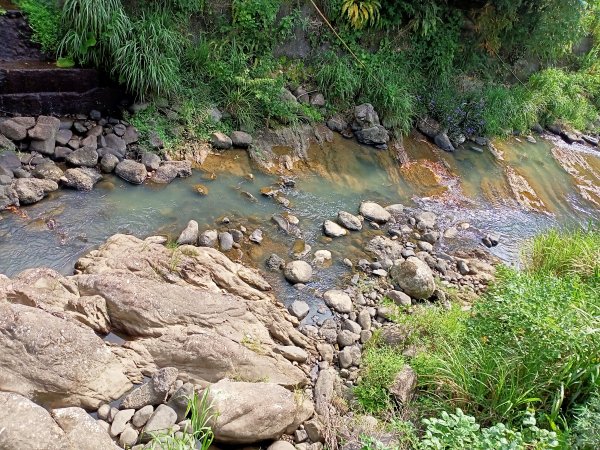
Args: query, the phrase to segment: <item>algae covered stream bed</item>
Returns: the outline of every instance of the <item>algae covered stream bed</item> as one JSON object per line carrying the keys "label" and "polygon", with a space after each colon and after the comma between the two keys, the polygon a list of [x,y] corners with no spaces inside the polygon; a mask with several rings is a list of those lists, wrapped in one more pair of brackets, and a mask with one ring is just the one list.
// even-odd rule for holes
{"label": "algae covered stream bed", "polygon": [[[478,245],[481,234],[492,231],[500,233],[502,243],[492,251],[509,264],[517,260],[524,241],[540,230],[551,226],[584,223],[600,219],[600,153],[582,146],[568,146],[549,137],[532,144],[514,139],[494,144],[495,151],[476,152],[466,147],[452,154],[441,152],[416,135],[403,142],[411,162],[400,167],[390,152],[365,147],[337,136],[332,143],[311,147],[308,162],[297,162],[294,169],[295,188],[283,188],[283,194],[291,201],[288,208],[260,194],[261,188],[277,184],[279,176],[260,173],[243,151],[229,151],[221,155],[212,155],[190,178],[177,180],[166,186],[149,184],[134,186],[109,175],[89,193],[61,190],[38,204],[17,211],[0,213],[0,273],[12,276],[27,268],[45,266],[71,274],[76,260],[115,233],[127,233],[142,237],[160,233],[175,239],[191,218],[199,222],[201,229],[224,229],[244,226],[250,231],[261,228],[266,238],[261,245],[245,245],[231,256],[261,267],[272,252],[288,260],[292,259],[292,249],[300,244],[297,238],[282,233],[271,219],[272,215],[288,212],[298,217],[304,243],[312,246],[312,251],[327,249],[333,253],[332,267],[318,271],[313,288],[336,286],[350,271],[341,263],[346,256],[354,261],[361,256],[367,236],[379,233],[370,229],[331,241],[321,234],[324,219],[334,219],[340,209],[355,213],[362,200],[371,200],[386,204],[418,205],[436,212],[445,227],[468,221],[470,228],[462,233]],[[310,293],[297,292],[273,273],[269,277],[281,299],[287,303],[298,297],[313,303]],[[200,183],[208,188],[208,195],[199,196],[196,187]],[[452,247],[452,239],[445,239],[441,244]],[[221,224],[224,216],[232,222],[228,225]]]}

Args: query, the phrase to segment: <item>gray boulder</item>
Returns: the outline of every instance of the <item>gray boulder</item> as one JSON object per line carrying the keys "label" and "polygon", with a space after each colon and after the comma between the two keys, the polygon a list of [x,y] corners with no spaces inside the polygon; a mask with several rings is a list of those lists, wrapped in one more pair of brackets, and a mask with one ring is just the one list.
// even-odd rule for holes
{"label": "gray boulder", "polygon": [[218,232],[215,230],[206,230],[199,235],[198,241],[198,245],[202,247],[214,247],[218,240]]}
{"label": "gray boulder", "polygon": [[157,170],[160,166],[161,162],[161,158],[157,154],[149,152],[143,152],[141,159],[141,163],[145,166],[148,171],[153,171]]}
{"label": "gray boulder", "polygon": [[147,172],[146,168],[143,164],[130,160],[123,160],[116,166],[115,171],[116,175],[125,180],[133,184],[142,184],[147,176]]}
{"label": "gray boulder", "polygon": [[306,302],[297,300],[290,305],[289,309],[290,313],[294,316],[300,320],[304,319],[310,311],[310,307]]}
{"label": "gray boulder", "polygon": [[390,274],[394,283],[400,287],[403,292],[414,298],[421,299],[426,299],[432,296],[435,290],[435,282],[433,273],[427,264],[416,257],[412,256],[399,265],[393,267]]}
{"label": "gray boulder", "polygon": [[192,172],[191,161],[163,161],[160,167],[155,172],[152,178],[153,182],[161,184],[168,184],[178,177],[183,178],[191,176]]}
{"label": "gray boulder", "polygon": [[293,392],[273,383],[251,383],[222,380],[209,387],[209,400],[212,404],[215,413],[210,423],[217,442],[236,444],[251,444],[267,440],[276,440],[285,433],[293,433],[299,425],[309,418],[314,412],[312,403],[309,399],[298,398]]}
{"label": "gray boulder", "polygon": [[378,204],[370,201],[365,201],[360,206],[360,212],[363,217],[368,220],[373,222],[380,223],[385,223],[389,221],[391,217],[391,214]]}
{"label": "gray boulder", "polygon": [[228,232],[223,232],[218,234],[219,245],[221,250],[226,252],[231,250],[233,248],[234,240],[232,234]]}
{"label": "gray boulder", "polygon": [[51,411],[52,417],[65,434],[65,449],[92,450],[103,450],[113,448],[113,444],[109,435],[84,409],[76,407],[69,407],[67,408],[55,409]]}
{"label": "gray boulder", "polygon": [[58,184],[54,181],[35,178],[22,178],[14,181],[12,186],[18,198],[21,205],[26,205],[35,203],[41,200],[49,193],[58,190]]}
{"label": "gray boulder", "polygon": [[286,279],[290,282],[294,284],[299,283],[306,283],[310,281],[312,277],[312,268],[306,261],[297,260],[288,263],[285,267],[284,271],[284,275]]}
{"label": "gray boulder", "polygon": [[355,131],[355,135],[358,141],[363,144],[368,145],[372,145],[377,146],[386,145],[390,139],[388,131],[381,125],[376,125],[371,127],[358,130]]}
{"label": "gray boulder", "polygon": [[11,140],[4,136],[4,135],[0,134],[0,152],[3,151],[13,151],[17,150],[15,145]]}
{"label": "gray boulder", "polygon": [[144,433],[148,435],[149,434],[159,432],[164,432],[168,430],[177,423],[177,413],[170,407],[164,404],[160,404],[156,409],[146,424],[144,428]]}
{"label": "gray boulder", "polygon": [[149,381],[135,389],[124,398],[120,406],[123,409],[139,409],[147,405],[156,405],[165,401],[177,379],[178,371],[175,367],[168,367],[157,370]]}
{"label": "gray boulder", "polygon": [[34,170],[32,171],[32,175],[37,178],[51,180],[55,182],[58,182],[64,174],[62,170],[58,166],[52,162],[48,162],[36,166]]}
{"label": "gray boulder", "polygon": [[177,244],[182,245],[196,245],[198,241],[199,227],[198,222],[194,220],[190,220],[185,228],[182,232],[177,240]]}
{"label": "gray boulder", "polygon": [[0,122],[0,133],[13,141],[19,141],[24,140],[27,136],[27,127],[24,126],[18,123],[13,119],[9,119],[4,121]]}
{"label": "gray boulder", "polygon": [[230,138],[234,147],[243,148],[248,148],[252,144],[253,140],[252,136],[248,133],[241,131],[233,131],[230,136]]}
{"label": "gray boulder", "polygon": [[169,406],[176,412],[177,416],[177,422],[180,422],[185,419],[186,414],[189,402],[193,397],[194,392],[194,388],[193,384],[189,383],[185,383],[174,392],[167,404]]}
{"label": "gray boulder", "polygon": [[232,139],[228,136],[221,132],[216,132],[211,135],[210,142],[213,147],[217,149],[225,150],[230,149],[233,145]]}
{"label": "gray boulder", "polygon": [[112,148],[116,150],[124,156],[127,150],[127,145],[124,139],[113,134],[109,134],[105,136],[106,147]]}
{"label": "gray boulder", "polygon": [[325,235],[329,237],[335,238],[345,236],[348,232],[347,230],[334,222],[330,220],[326,220],[323,224],[323,230]]}
{"label": "gray boulder", "polygon": [[66,162],[74,166],[92,167],[96,166],[98,162],[99,156],[96,150],[90,147],[84,147],[71,152],[66,158]]}
{"label": "gray boulder", "polygon": [[333,309],[337,312],[343,314],[352,312],[352,301],[350,297],[346,292],[339,290],[330,290],[323,293],[323,298],[327,306]]}
{"label": "gray boulder", "polygon": [[456,150],[455,149],[447,134],[443,132],[438,134],[434,137],[434,142],[438,147],[447,152],[453,152]]}
{"label": "gray boulder", "polygon": [[102,172],[107,173],[112,173],[115,169],[119,162],[119,158],[118,157],[114,155],[109,153],[110,154],[105,154],[102,158],[100,162],[100,165]]}
{"label": "gray boulder", "polygon": [[367,103],[356,106],[354,112],[354,121],[353,128],[356,130],[369,128],[380,124],[380,120],[378,115],[373,106],[368,103]]}
{"label": "gray boulder", "polygon": [[353,231],[360,231],[363,225],[361,221],[358,217],[351,214],[345,211],[340,211],[338,214],[338,222],[347,229]]}
{"label": "gray boulder", "polygon": [[67,187],[83,191],[88,191],[92,190],[95,184],[102,179],[102,175],[98,173],[95,169],[89,168],[73,168],[66,171],[60,181]]}
{"label": "gray boulder", "polygon": [[405,405],[412,399],[415,393],[417,385],[417,376],[414,370],[406,364],[403,369],[397,374],[390,388],[390,392],[400,404]]}

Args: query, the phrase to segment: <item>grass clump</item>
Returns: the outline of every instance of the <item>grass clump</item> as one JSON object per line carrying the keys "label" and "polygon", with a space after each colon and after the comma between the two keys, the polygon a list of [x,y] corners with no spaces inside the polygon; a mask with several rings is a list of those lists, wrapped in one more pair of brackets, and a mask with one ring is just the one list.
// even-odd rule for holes
{"label": "grass clump", "polygon": [[384,345],[378,342],[376,337],[371,341],[362,353],[360,380],[354,391],[358,403],[363,411],[370,414],[380,414],[393,409],[393,401],[390,395],[389,390],[397,373],[404,367],[405,361],[400,349]]}
{"label": "grass clump", "polygon": [[600,422],[600,391],[598,389],[587,402],[575,410],[575,414],[574,423],[570,431],[570,439],[573,450],[594,450],[600,448],[600,428],[598,425]]}
{"label": "grass clump", "polygon": [[600,232],[597,227],[590,225],[587,229],[565,230],[551,230],[537,236],[533,241],[531,247],[527,253],[527,269],[532,272],[549,273],[558,276],[578,276],[585,277],[600,276]]}
{"label": "grass clump", "polygon": [[149,448],[153,450],[208,450],[214,439],[214,434],[210,426],[210,421],[216,416],[212,410],[212,405],[209,400],[209,389],[205,389],[201,397],[195,392],[189,400],[185,416],[189,419],[191,430],[180,435],[173,432],[152,434],[149,444]]}

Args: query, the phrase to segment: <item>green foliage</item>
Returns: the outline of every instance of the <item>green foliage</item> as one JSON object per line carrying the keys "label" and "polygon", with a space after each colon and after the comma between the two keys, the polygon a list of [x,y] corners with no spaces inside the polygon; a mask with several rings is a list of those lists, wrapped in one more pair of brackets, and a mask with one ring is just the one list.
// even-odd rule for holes
{"label": "green foliage", "polygon": [[341,13],[355,29],[361,29],[367,26],[373,26],[379,21],[380,15],[381,3],[377,0],[342,0]]}
{"label": "green foliage", "polygon": [[56,6],[56,3],[52,0],[20,0],[16,2],[19,7],[25,14],[28,22],[33,31],[32,41],[40,44],[42,51],[49,55],[55,55],[59,44],[62,26],[60,18],[60,12]]}
{"label": "green foliage", "polygon": [[214,434],[210,426],[210,422],[214,416],[212,409],[212,404],[208,401],[209,389],[205,389],[201,397],[195,392],[188,402],[188,405],[185,416],[190,420],[191,428],[191,433],[177,434],[171,431],[164,433],[151,434],[151,440],[148,445],[151,450],[208,450],[214,439]]}
{"label": "green foliage", "polygon": [[281,2],[278,0],[233,0],[232,5],[232,9],[233,19],[232,28],[240,38],[239,42],[245,44],[245,49],[255,52],[260,49],[270,49],[270,45],[273,41],[275,26],[277,15]]}
{"label": "green foliage", "polygon": [[178,32],[171,28],[165,15],[160,10],[147,13],[143,13],[141,17],[131,22],[131,38],[120,44],[112,53],[113,60],[112,71],[125,86],[132,92],[136,92],[144,96],[150,93],[158,95],[172,93],[178,88],[181,82],[179,71],[179,54],[185,43],[183,38]]}
{"label": "green foliage", "polygon": [[560,447],[556,433],[541,429],[537,426],[535,417],[531,412],[527,412],[524,419],[520,431],[514,430],[500,423],[488,428],[483,428],[477,423],[475,418],[464,414],[462,410],[457,409],[455,414],[449,414],[443,411],[440,418],[423,419],[426,428],[423,438],[418,447],[421,450],[469,449],[474,450],[496,450],[531,449],[542,450]]}
{"label": "green foliage", "polygon": [[596,279],[586,283],[575,277],[558,278],[543,274],[518,273],[507,269],[499,271],[498,282],[475,306],[473,317],[469,319],[464,338],[459,346],[448,344],[435,354],[423,355],[419,364],[422,386],[428,390],[428,394],[446,404],[461,407],[475,414],[486,423],[502,420],[512,425],[522,417],[528,406],[535,406],[550,423],[557,423],[576,404],[588,396],[600,373],[600,361],[596,358],[600,351],[600,334],[592,332],[600,327],[600,285]]}
{"label": "green foliage", "polygon": [[598,426],[600,422],[600,393],[597,389],[596,391],[585,404],[579,407],[575,411],[575,419],[570,431],[571,443],[573,449],[578,450],[594,450],[600,448],[600,427]]}
{"label": "green foliage", "polygon": [[531,247],[526,255],[528,263],[526,268],[532,272],[552,274],[558,276],[563,276],[600,277],[600,230],[591,224],[587,229],[563,230],[553,229],[538,235],[534,238]]}
{"label": "green foliage", "polygon": [[354,391],[357,400],[362,410],[368,413],[373,414],[389,411],[392,407],[392,400],[389,391],[390,386],[394,380],[396,374],[404,367],[405,363],[400,349],[378,344],[375,337],[363,352],[361,362],[360,380]]}

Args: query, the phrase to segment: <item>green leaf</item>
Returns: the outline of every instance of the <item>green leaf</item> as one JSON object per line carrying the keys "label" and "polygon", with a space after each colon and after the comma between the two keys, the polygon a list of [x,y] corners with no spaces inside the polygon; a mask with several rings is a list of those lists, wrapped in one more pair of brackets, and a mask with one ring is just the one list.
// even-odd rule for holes
{"label": "green leaf", "polygon": [[56,65],[57,67],[62,68],[71,68],[75,66],[75,63],[71,56],[67,56],[69,57],[62,57],[57,60]]}

